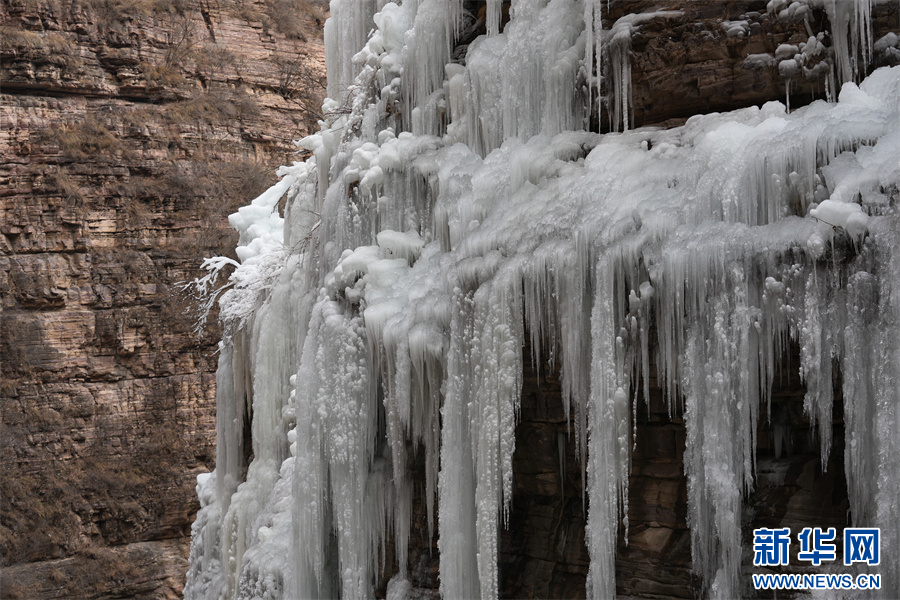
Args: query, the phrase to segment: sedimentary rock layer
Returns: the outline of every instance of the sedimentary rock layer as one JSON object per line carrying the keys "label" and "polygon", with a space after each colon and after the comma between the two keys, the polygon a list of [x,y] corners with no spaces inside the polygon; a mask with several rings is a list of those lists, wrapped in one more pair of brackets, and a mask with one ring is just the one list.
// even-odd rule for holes
{"label": "sedimentary rock layer", "polygon": [[1,14],[2,96],[0,144],[0,352],[2,363],[2,558],[3,598],[177,597],[184,583],[190,522],[196,509],[195,475],[214,467],[216,319],[195,331],[196,306],[177,286],[197,275],[202,257],[227,252],[236,240],[224,217],[274,181],[274,168],[293,159],[293,144],[315,121],[323,68],[321,30],[326,3],[169,1],[161,0],[57,2],[3,1]]}

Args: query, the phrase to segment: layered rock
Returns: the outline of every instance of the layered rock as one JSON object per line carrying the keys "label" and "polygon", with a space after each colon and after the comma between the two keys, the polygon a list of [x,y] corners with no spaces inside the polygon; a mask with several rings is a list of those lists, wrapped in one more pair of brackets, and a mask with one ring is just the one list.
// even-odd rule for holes
{"label": "layered rock", "polygon": [[1,535],[4,598],[177,597],[184,582],[190,524],[197,507],[194,476],[214,467],[216,327],[214,317],[196,330],[196,306],[177,286],[197,276],[202,257],[227,253],[236,240],[224,217],[275,181],[274,169],[295,157],[292,141],[314,125],[321,84],[323,2],[204,2],[153,0],[2,3],[2,97],[0,235],[3,513]]}

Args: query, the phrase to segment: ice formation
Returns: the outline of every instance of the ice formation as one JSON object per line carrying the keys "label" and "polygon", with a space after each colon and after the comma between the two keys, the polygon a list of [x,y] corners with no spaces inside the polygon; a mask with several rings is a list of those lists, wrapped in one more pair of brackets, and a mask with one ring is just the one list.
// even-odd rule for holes
{"label": "ice formation", "polygon": [[[693,564],[710,597],[740,596],[741,502],[754,483],[756,421],[766,419],[775,366],[792,340],[801,346],[800,371],[808,388],[804,409],[818,427],[822,455],[830,453],[833,368],[842,374],[847,443],[845,460],[853,523],[882,528],[883,590],[900,587],[900,217],[900,68],[876,70],[859,84],[855,65],[872,54],[871,2],[772,1],[768,10],[798,13],[821,3],[836,24],[831,74],[839,94],[789,113],[779,101],[728,113],[697,116],[674,130],[647,128],[601,135],[584,130],[592,112],[611,110],[619,129],[629,129],[629,39],[647,15],[632,15],[602,30],[603,0],[516,0],[501,33],[501,2],[486,2],[486,34],[469,45],[464,64],[451,58],[465,15],[463,0],[332,0],[327,32],[329,115],[320,132],[299,142],[313,157],[281,170],[281,182],[230,218],[241,234],[237,265],[220,300],[225,332],[219,356],[217,468],[197,483],[202,507],[194,527],[186,598],[370,598],[390,539],[401,564],[387,595],[402,599],[410,587],[405,575],[413,492],[406,465],[409,453],[425,453],[428,526],[437,518],[441,592],[444,598],[497,598],[499,533],[509,513],[525,336],[561,373],[564,401],[586,470],[590,597],[614,597],[616,536],[625,531],[635,403],[646,394],[651,353],[672,406],[682,406],[687,430],[686,470]],[[803,47],[779,48],[768,63],[800,69],[822,42],[813,34]],[[728,36],[744,35],[745,21],[722,24]],[[287,194],[283,219],[276,207]],[[210,260],[213,271],[230,261]],[[895,38],[877,41],[889,51]]]}

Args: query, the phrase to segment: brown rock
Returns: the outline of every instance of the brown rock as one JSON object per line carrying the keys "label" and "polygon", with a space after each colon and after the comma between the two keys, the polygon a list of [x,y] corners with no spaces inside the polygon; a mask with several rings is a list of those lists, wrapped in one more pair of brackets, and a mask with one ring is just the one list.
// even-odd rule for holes
{"label": "brown rock", "polygon": [[[631,44],[633,127],[656,124],[674,125],[697,113],[722,112],[778,100],[786,102],[788,82],[778,73],[777,66],[754,66],[744,61],[752,54],[773,54],[780,44],[799,44],[807,41],[809,34],[803,19],[783,20],[767,13],[767,2],[763,0],[742,0],[725,3],[712,0],[657,2],[641,0],[612,1],[605,10],[603,27],[611,27],[617,19],[631,13],[666,11],[682,11],[682,16],[660,16],[641,24],[633,34]],[[797,107],[825,97],[824,80],[799,77],[790,82],[790,107]],[[900,15],[895,3],[873,6],[873,28],[875,40],[895,29]],[[824,11],[814,10],[810,21],[816,28],[813,34],[831,29]],[[745,32],[737,36],[729,36],[723,21],[746,22]],[[870,68],[892,63],[892,55],[876,58]],[[604,130],[609,127],[608,116],[604,113],[601,125]]]}
{"label": "brown rock", "polygon": [[[309,11],[278,16],[275,1],[201,3],[160,1],[63,3],[42,1],[4,2],[0,8],[0,120],[0,372],[2,501],[0,548],[4,598],[179,597],[183,585],[191,523],[196,509],[195,474],[214,468],[216,328],[209,323],[197,338],[192,332],[194,315],[182,313],[191,306],[175,285],[198,275],[202,257],[230,252],[236,240],[223,217],[274,182],[274,169],[294,157],[292,140],[310,127],[303,85],[296,75],[322,72],[321,1]],[[298,65],[309,65],[308,71],[290,71]]]}

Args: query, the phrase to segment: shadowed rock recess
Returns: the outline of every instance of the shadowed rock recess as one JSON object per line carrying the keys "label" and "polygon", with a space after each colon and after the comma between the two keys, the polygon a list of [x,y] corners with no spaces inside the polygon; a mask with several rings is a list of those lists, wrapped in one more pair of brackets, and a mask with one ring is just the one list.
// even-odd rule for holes
{"label": "shadowed rock recess", "polygon": [[[381,2],[377,0],[333,0],[325,34],[329,113],[322,130],[300,142],[314,156],[282,171],[283,179],[233,220],[241,234],[236,285],[220,305],[228,323],[218,373],[219,428],[216,473],[198,485],[202,507],[195,522],[186,598],[309,598],[772,598],[776,592],[754,589],[751,574],[842,572],[840,541],[837,562],[820,568],[798,558],[797,534],[805,527],[882,527],[882,552],[900,550],[900,446],[897,442],[900,304],[900,172],[897,167],[900,75],[900,6],[897,2],[808,0],[698,2],[567,0]],[[787,527],[793,532],[789,566],[754,566],[753,529]],[[900,584],[900,559],[880,565],[884,598]],[[270,219],[270,209],[287,196],[283,222]]]}
{"label": "shadowed rock recess", "polygon": [[194,332],[196,308],[176,285],[198,275],[201,258],[229,252],[237,239],[224,217],[275,181],[275,168],[295,157],[292,139],[302,137],[315,120],[325,84],[321,26],[328,10],[325,2],[150,0],[4,0],[0,9],[0,120],[0,392],[2,419],[0,434],[0,560],[0,596],[6,598],[179,598],[187,569],[189,529],[197,508],[195,474],[213,469],[215,454],[215,351],[220,332],[215,317]]}

